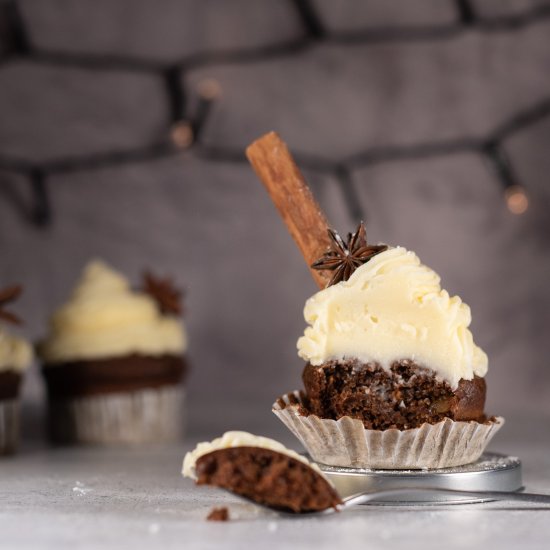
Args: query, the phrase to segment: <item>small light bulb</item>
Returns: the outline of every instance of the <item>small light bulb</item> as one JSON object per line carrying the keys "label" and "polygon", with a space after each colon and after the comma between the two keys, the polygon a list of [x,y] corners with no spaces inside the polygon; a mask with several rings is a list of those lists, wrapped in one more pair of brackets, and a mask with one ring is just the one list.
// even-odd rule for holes
{"label": "small light bulb", "polygon": [[528,208],[529,204],[529,200],[527,196],[524,188],[518,185],[514,185],[505,189],[505,198],[509,211],[514,214],[519,215],[525,213]]}
{"label": "small light bulb", "polygon": [[203,99],[208,101],[212,101],[216,99],[221,96],[221,87],[217,80],[209,78],[199,82],[197,89],[199,94]]}
{"label": "small light bulb", "polygon": [[181,149],[186,149],[190,147],[193,143],[194,139],[193,130],[189,122],[185,121],[179,121],[172,126],[171,133],[171,139],[175,146]]}

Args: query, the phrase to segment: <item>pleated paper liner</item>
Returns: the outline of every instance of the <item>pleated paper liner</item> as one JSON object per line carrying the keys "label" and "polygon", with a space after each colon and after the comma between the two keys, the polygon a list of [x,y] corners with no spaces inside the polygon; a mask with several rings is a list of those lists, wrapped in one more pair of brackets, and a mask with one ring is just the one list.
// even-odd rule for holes
{"label": "pleated paper liner", "polygon": [[178,441],[182,437],[185,420],[185,393],[183,388],[178,385],[130,392],[98,395],[50,401],[49,408],[49,426],[51,439],[57,443],[73,443],[107,445],[114,444],[130,444],[161,443]]}
{"label": "pleated paper liner", "polygon": [[17,399],[7,399],[5,400],[0,400],[0,455],[9,454],[15,452],[18,443],[19,431],[19,404]]}
{"label": "pleated paper liner", "polygon": [[299,412],[302,402],[300,392],[296,391],[280,397],[273,405],[273,411],[279,418],[300,441],[314,460],[327,465],[360,468],[395,469],[424,469],[454,467],[474,462],[479,458],[490,441],[504,423],[503,417],[497,417],[485,423],[457,421],[446,419],[436,424],[424,424],[419,428],[403,430],[396,429],[380,430],[366,430],[360,420],[344,417],[338,420],[324,419],[314,415],[304,415]]}

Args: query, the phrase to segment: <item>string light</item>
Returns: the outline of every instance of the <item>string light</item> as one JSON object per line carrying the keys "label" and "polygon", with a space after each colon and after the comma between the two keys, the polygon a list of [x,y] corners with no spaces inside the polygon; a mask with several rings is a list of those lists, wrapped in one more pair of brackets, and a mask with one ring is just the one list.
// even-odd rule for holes
{"label": "string light", "polygon": [[511,213],[518,215],[525,213],[529,205],[529,201],[524,187],[518,184],[518,178],[514,171],[509,157],[504,149],[499,143],[491,142],[485,148],[485,152],[492,162],[498,177],[504,188],[504,197],[508,208]]}
{"label": "string light", "polygon": [[519,185],[513,185],[505,189],[505,198],[507,206],[510,212],[514,214],[518,215],[522,214],[526,212],[529,206],[529,200],[524,188]]}
{"label": "string light", "polygon": [[[487,18],[476,13],[470,0],[448,0],[455,5],[459,16],[453,24],[421,27],[417,29],[405,27],[343,32],[329,31],[312,0],[294,0],[293,4],[304,28],[303,37],[270,47],[245,48],[228,51],[217,51],[181,60],[172,65],[135,58],[118,57],[114,60],[108,57],[53,52],[41,49],[30,40],[17,0],[0,1],[0,25],[8,30],[2,61],[12,56],[31,59],[38,63],[72,67],[81,64],[98,68],[130,68],[134,71],[157,75],[165,80],[171,124],[164,138],[139,148],[121,151],[109,151],[68,158],[61,158],[39,164],[0,154],[0,169],[24,174],[29,179],[35,200],[35,223],[48,224],[51,218],[47,179],[52,174],[128,162],[171,154],[174,146],[182,150],[192,147],[196,153],[213,161],[245,161],[242,150],[224,146],[208,146],[200,138],[213,104],[222,94],[221,86],[216,80],[209,78],[200,81],[195,89],[198,99],[193,110],[187,105],[184,78],[186,70],[219,62],[237,63],[288,55],[306,48],[315,43],[324,42],[344,45],[362,43],[367,44],[397,41],[440,41],[456,38],[457,34],[474,28],[480,32],[506,31],[524,27],[550,17],[550,6],[539,6],[505,17]],[[486,156],[494,167],[498,180],[502,184],[507,207],[513,214],[523,214],[529,208],[529,199],[502,147],[502,143],[514,133],[550,115],[550,96],[538,104],[513,115],[484,140],[461,138],[451,143],[435,143],[367,150],[358,154],[358,162],[342,159],[333,162],[326,159],[297,155],[299,161],[312,170],[336,175],[339,181],[351,214],[361,219],[365,217],[356,195],[351,179],[352,170],[372,164],[404,158],[421,158],[461,151],[477,152]]]}
{"label": "string light", "polygon": [[175,122],[172,126],[170,134],[172,141],[176,147],[182,150],[188,149],[196,142],[205,123],[210,113],[212,104],[221,96],[221,87],[215,79],[209,78],[201,81],[197,86],[198,103],[192,120],[180,120]]}
{"label": "string light", "polygon": [[222,92],[221,87],[218,81],[212,78],[208,78],[199,82],[197,89],[199,96],[205,100],[209,101],[213,101],[220,98]]}
{"label": "string light", "polygon": [[192,126],[188,121],[183,120],[173,124],[170,134],[172,141],[176,147],[183,150],[189,148],[193,144],[194,140],[194,134]]}

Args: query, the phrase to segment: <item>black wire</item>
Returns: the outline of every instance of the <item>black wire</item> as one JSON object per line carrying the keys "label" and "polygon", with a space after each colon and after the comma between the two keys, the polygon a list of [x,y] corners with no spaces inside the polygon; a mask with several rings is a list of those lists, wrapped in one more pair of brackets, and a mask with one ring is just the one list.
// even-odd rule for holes
{"label": "black wire", "polygon": [[46,182],[46,175],[41,169],[34,169],[29,172],[31,189],[33,193],[34,201],[31,213],[31,218],[34,223],[39,226],[46,226],[50,224],[52,217],[51,203]]}
{"label": "black wire", "polygon": [[503,147],[497,143],[488,143],[485,149],[485,153],[487,158],[490,162],[494,170],[496,175],[504,188],[512,187],[518,185],[518,181],[510,160]]}
{"label": "black wire", "polygon": [[179,66],[171,66],[166,69],[163,74],[169,107],[169,115],[171,123],[176,123],[185,117],[185,96],[183,87],[181,81],[181,72]]}
{"label": "black wire", "polygon": [[[207,146],[201,143],[201,134],[211,110],[212,100],[200,99],[196,114],[187,113],[186,91],[182,81],[185,71],[218,63],[245,63],[290,55],[311,47],[319,41],[345,44],[450,39],[472,27],[481,32],[511,31],[550,17],[550,3],[537,5],[519,14],[489,18],[478,16],[471,0],[454,0],[459,21],[449,25],[382,28],[348,32],[329,32],[311,0],[292,0],[304,29],[304,37],[280,43],[255,48],[205,52],[182,59],[172,64],[135,58],[112,55],[72,54],[41,49],[32,44],[23,16],[16,0],[0,1],[0,30],[3,43],[4,56],[0,58],[0,65],[13,58],[26,58],[36,63],[78,67],[90,70],[124,70],[157,74],[164,80],[171,124],[186,120],[190,122],[195,140],[195,154],[213,161],[245,162],[245,157],[242,151],[224,147]],[[335,162],[305,154],[296,154],[299,163],[308,169],[332,174],[338,176],[344,198],[351,216],[356,219],[365,217],[351,177],[351,171],[355,168],[371,164],[409,158],[420,158],[471,151],[486,155],[491,162],[499,179],[505,187],[516,183],[513,167],[502,146],[502,142],[511,135],[550,115],[550,96],[533,106],[513,115],[485,139],[465,138],[443,142],[422,143],[404,147],[398,146],[374,147]],[[53,217],[47,185],[48,176],[54,173],[75,171],[144,160],[174,154],[174,148],[168,139],[139,148],[108,152],[38,163],[0,154],[0,169],[22,173],[29,176],[35,200],[31,217],[37,224],[46,225]]]}
{"label": "black wire", "polygon": [[367,215],[361,204],[360,198],[354,185],[349,171],[344,165],[338,165],[335,171],[335,174],[339,181],[343,196],[350,218],[356,222],[361,221],[367,221]]}
{"label": "black wire", "polygon": [[460,22],[464,25],[469,26],[473,25],[476,20],[476,17],[474,9],[470,0],[455,0],[456,7],[458,12]]}
{"label": "black wire", "polygon": [[18,3],[14,0],[7,0],[0,3],[0,39],[5,43],[5,48],[10,54],[19,55],[28,55],[31,51],[31,45],[23,19],[19,9]]}
{"label": "black wire", "polygon": [[312,4],[310,0],[293,0],[298,14],[306,31],[307,35],[316,40],[322,40],[327,34],[326,28],[317,11]]}

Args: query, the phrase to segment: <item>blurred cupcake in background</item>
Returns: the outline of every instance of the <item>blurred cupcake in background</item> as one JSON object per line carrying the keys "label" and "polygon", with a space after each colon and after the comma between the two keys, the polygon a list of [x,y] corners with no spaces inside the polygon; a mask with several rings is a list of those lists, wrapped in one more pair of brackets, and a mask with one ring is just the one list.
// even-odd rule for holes
{"label": "blurred cupcake in background", "polygon": [[49,398],[49,428],[51,439],[56,443],[127,444],[176,441],[181,437],[184,423],[184,389],[182,383],[188,367],[184,356],[187,346],[187,337],[182,321],[181,293],[173,287],[170,280],[157,278],[149,273],[145,274],[142,289],[134,290],[127,279],[104,262],[96,260],[87,265],[69,301],[52,315],[48,336],[38,346]]}
{"label": "blurred cupcake in background", "polygon": [[0,455],[13,453],[16,449],[19,436],[19,392],[23,375],[32,362],[33,354],[31,345],[23,339],[11,335],[6,327],[6,323],[19,324],[20,320],[17,316],[6,309],[7,305],[17,299],[23,290],[20,286],[12,286],[0,291]]}

